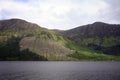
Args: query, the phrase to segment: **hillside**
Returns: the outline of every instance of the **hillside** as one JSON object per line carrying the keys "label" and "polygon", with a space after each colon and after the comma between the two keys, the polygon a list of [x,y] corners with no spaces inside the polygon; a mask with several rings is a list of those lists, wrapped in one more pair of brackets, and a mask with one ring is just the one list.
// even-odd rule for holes
{"label": "hillside", "polygon": [[[42,28],[36,24],[30,23],[26,21],[19,19],[9,19],[11,20],[6,20],[0,21],[0,50],[1,54],[3,54],[5,55],[1,55],[0,59],[1,58],[2,58],[6,56],[6,58],[7,56],[9,61],[9,57],[8,54],[11,55],[13,55],[12,52],[17,54],[18,52],[21,53],[21,51],[27,50],[29,55],[29,52],[34,53],[36,55],[45,57],[42,59],[46,58],[46,60],[66,60],[73,59],[66,56],[67,54],[71,54],[72,52],[72,51],[64,46],[64,45],[66,42],[65,38],[62,36],[53,31],[47,30],[49,29]],[[15,47],[16,45],[19,50],[15,51],[13,50],[16,49]],[[9,50],[9,52],[6,51],[6,47]],[[15,44],[13,44],[12,45],[12,41],[14,41]],[[10,47],[12,47],[13,45],[13,49],[10,49]],[[17,55],[18,60],[19,60],[19,56]],[[32,57],[29,59],[32,60]],[[8,44],[10,43],[11,45]],[[13,58],[14,61],[14,56]],[[10,58],[11,59],[12,61],[12,58]],[[3,47],[4,45],[5,47]],[[60,57],[57,57],[58,56]]]}
{"label": "hillside", "polygon": [[[54,60],[58,61],[65,60],[63,61],[69,60],[71,61],[82,60],[107,61],[105,60],[114,61],[120,61],[120,56],[107,55],[102,52],[95,51],[88,48],[87,49],[89,43],[94,44],[89,41],[93,41],[91,39],[91,38],[94,39],[95,38],[96,40],[95,33],[94,35],[95,31],[97,33],[96,29],[94,27],[91,29],[90,30],[94,30],[94,31],[94,33],[89,34],[89,25],[83,27],[79,27],[82,29],[77,28],[66,31],[54,30],[49,30],[45,28],[41,27],[36,24],[28,22],[24,20],[18,19],[10,19],[8,20],[1,20],[0,23],[0,60],[17,60],[22,61],[33,60],[47,60],[51,61]],[[116,33],[112,36],[118,37],[119,39],[119,34]],[[80,42],[78,41],[82,39],[86,39],[86,41]],[[101,43],[100,45],[96,45],[98,44],[96,42],[94,45],[100,46],[101,48]],[[111,34],[108,34],[108,37],[112,37]],[[85,44],[87,46],[82,46]],[[119,53],[119,50],[115,47],[118,51]],[[97,39],[99,39],[99,35]],[[96,25],[96,23],[93,24]],[[115,30],[117,28],[116,26]],[[98,35],[100,34],[98,32]],[[118,36],[115,35],[117,34]],[[118,28],[117,30],[119,30]],[[63,35],[64,33],[64,37]],[[118,44],[117,42],[116,44]],[[81,32],[82,31],[84,32]],[[101,37],[100,38],[101,40]],[[89,39],[90,37],[90,40]],[[98,41],[99,43],[99,40]]]}
{"label": "hillside", "polygon": [[78,44],[84,46],[85,46],[89,48],[97,51],[101,51],[106,54],[119,55],[120,55],[120,25],[113,24],[109,24],[101,22],[95,22],[95,23],[82,26],[80,26],[76,28],[70,30],[64,31],[59,32],[61,33],[65,36],[74,41]]}

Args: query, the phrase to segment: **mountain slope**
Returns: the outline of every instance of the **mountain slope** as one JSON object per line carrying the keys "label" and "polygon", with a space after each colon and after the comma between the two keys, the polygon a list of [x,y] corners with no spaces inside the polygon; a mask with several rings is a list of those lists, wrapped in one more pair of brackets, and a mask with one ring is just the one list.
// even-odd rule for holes
{"label": "mountain slope", "polygon": [[[15,38],[19,39],[19,47],[17,46],[19,49],[20,47],[20,51],[29,50],[29,51],[34,53],[40,56],[42,56],[46,58],[48,60],[69,60],[73,59],[68,57],[65,55],[73,53],[73,51],[65,47],[64,44],[65,44],[67,39],[66,39],[62,36],[61,35],[56,33],[56,32],[48,30],[49,29],[42,28],[39,26],[35,24],[31,23],[28,22],[23,20],[17,19],[9,19],[11,20],[6,20],[0,21],[0,40],[1,46],[4,46],[8,47],[8,45],[5,45],[8,41],[11,41],[9,40]],[[15,52],[11,50],[9,53]],[[1,47],[0,51],[2,51],[1,49],[4,47]],[[6,52],[4,51],[3,51],[4,53]],[[14,41],[16,41],[15,39]]]}
{"label": "mountain slope", "polygon": [[[86,46],[81,45],[77,43],[74,39],[77,39],[77,37],[73,38],[73,36],[71,38],[71,33],[70,31],[70,35],[66,34],[67,31],[51,30],[46,29],[41,27],[36,24],[31,23],[24,20],[18,19],[12,19],[8,20],[1,20],[0,23],[0,60],[55,60],[53,61],[58,60],[95,60],[93,61],[100,60],[108,60],[112,61],[112,60],[116,61],[120,61],[120,57],[119,56],[115,56],[103,54],[103,53],[88,49]],[[79,32],[77,32],[76,35],[79,35]],[[65,36],[59,33],[61,33],[62,32]],[[86,43],[89,43],[89,41],[86,41]],[[84,34],[83,38],[83,40],[85,36]],[[113,46],[115,49],[117,48]],[[87,27],[85,30],[86,31]],[[73,33],[72,34],[73,35],[74,35]]]}
{"label": "mountain slope", "polygon": [[120,25],[110,24],[99,22],[95,22],[95,23],[82,26],[80,26],[76,28],[70,30],[59,32],[61,33],[65,36],[74,41],[78,44],[84,46],[89,47],[91,49],[101,51],[105,53],[105,54],[120,55]]}

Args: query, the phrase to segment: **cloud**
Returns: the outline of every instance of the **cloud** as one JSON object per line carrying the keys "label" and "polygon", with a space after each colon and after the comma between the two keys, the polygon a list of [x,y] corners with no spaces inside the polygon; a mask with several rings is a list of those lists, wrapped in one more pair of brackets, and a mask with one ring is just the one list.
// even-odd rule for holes
{"label": "cloud", "polygon": [[103,16],[105,16],[107,20],[108,21],[112,23],[120,23],[120,15],[119,17],[120,13],[120,6],[119,2],[120,4],[120,0],[114,0],[116,1],[110,0],[106,0],[107,5],[108,3],[108,8],[106,10],[103,14]]}
{"label": "cloud", "polygon": [[[27,20],[28,21],[36,23],[43,27],[45,27],[51,29],[70,29],[75,27],[78,26],[86,24],[95,22],[96,21],[102,21],[110,23],[118,23],[120,18],[116,16],[118,16],[120,12],[119,5],[117,1],[120,1],[118,0],[117,0],[113,2],[113,0],[0,0],[0,19],[18,18]],[[114,6],[115,5],[117,6]],[[115,12],[117,13],[114,13]]]}

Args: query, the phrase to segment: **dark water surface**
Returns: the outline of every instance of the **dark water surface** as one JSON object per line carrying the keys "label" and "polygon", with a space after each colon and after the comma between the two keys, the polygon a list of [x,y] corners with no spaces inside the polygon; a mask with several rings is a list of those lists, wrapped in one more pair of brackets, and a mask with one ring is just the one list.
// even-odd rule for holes
{"label": "dark water surface", "polygon": [[0,63],[0,80],[120,80],[120,62],[64,62],[60,61],[56,62],[47,62],[31,61],[26,62],[18,61],[5,61],[1,62]]}

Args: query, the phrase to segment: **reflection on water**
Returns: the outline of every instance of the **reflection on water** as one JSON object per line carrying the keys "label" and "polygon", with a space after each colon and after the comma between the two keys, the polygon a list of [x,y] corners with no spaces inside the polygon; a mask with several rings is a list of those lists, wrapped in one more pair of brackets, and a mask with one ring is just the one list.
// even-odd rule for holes
{"label": "reflection on water", "polygon": [[0,62],[0,80],[120,80],[120,62],[61,62],[45,62],[33,61],[23,62],[15,61],[13,62]]}

